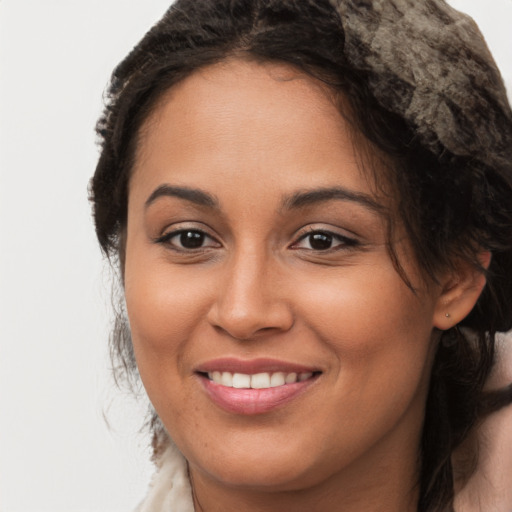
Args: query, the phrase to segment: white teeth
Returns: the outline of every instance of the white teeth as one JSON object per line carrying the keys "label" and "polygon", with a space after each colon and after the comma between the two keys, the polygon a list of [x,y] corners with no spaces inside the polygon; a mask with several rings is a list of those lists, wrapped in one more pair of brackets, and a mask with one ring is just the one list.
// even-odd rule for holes
{"label": "white teeth", "polygon": [[233,377],[231,373],[229,372],[222,372],[221,377],[221,384],[228,387],[233,387]]}
{"label": "white teeth", "polygon": [[291,373],[286,375],[285,382],[287,384],[293,383],[297,381],[297,374],[295,373]]}
{"label": "white teeth", "polygon": [[251,386],[251,376],[246,374],[234,373],[236,374],[233,374],[232,384],[234,388],[250,388]]}
{"label": "white teeth", "polygon": [[276,372],[271,375],[270,380],[270,387],[276,387],[281,386],[285,384],[285,374],[281,372]]}
{"label": "white teeth", "polygon": [[208,378],[214,382],[223,386],[241,389],[263,389],[301,382],[305,381],[312,377],[312,372],[304,372],[298,374],[294,372],[290,373],[278,372],[270,373],[266,372],[251,375],[247,374],[215,371],[208,373]]}
{"label": "white teeth", "polygon": [[268,373],[258,373],[260,374],[256,374],[252,375],[251,380],[251,388],[256,389],[269,388],[270,386],[270,374]]}

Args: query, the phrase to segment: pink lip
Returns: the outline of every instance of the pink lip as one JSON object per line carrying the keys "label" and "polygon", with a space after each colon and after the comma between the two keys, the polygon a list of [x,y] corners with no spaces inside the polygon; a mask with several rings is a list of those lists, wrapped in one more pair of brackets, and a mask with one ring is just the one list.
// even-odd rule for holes
{"label": "pink lip", "polygon": [[[227,412],[243,415],[253,415],[267,413],[283,406],[301,395],[317,380],[318,374],[316,369],[292,363],[269,359],[256,359],[247,361],[231,358],[224,358],[211,361],[200,365],[197,369],[199,379],[207,394],[214,403]],[[242,389],[227,387],[209,380],[206,373],[215,371],[250,374],[250,375],[263,372],[306,373],[313,373],[312,377],[304,381],[265,389]]]}
{"label": "pink lip", "polygon": [[312,373],[318,371],[319,369],[289,362],[266,358],[260,358],[249,360],[244,360],[236,358],[219,358],[199,365],[195,370],[201,373],[206,373],[215,371],[236,373],[253,374],[265,372],[303,373],[310,372]]}

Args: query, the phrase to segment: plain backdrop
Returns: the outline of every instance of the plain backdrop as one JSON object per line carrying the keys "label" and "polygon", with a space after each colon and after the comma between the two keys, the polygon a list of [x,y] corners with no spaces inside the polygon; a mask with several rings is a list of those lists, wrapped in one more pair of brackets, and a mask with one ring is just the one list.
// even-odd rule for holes
{"label": "plain backdrop", "polygon": [[[101,111],[103,91],[113,68],[169,6],[169,0],[0,0],[0,512],[125,512],[131,510],[144,495],[152,469],[149,459],[148,439],[140,432],[145,407],[117,390],[110,376],[107,346],[110,315],[110,268],[103,262],[95,241],[87,195],[87,186],[98,156],[93,127]],[[474,16],[485,35],[509,87],[512,91],[512,0],[454,0],[450,3]]]}

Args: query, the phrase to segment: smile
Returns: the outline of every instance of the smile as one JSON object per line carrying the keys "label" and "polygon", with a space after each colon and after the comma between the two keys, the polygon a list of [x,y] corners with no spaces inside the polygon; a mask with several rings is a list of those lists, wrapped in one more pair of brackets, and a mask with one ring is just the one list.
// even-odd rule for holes
{"label": "smile", "polygon": [[266,372],[254,374],[249,374],[237,373],[214,371],[207,374],[209,379],[215,383],[229,388],[246,389],[262,389],[273,388],[305,381],[309,379],[313,376],[313,372],[303,372],[299,373],[293,372],[289,373],[281,372]]}
{"label": "smile", "polygon": [[313,368],[277,361],[265,359],[246,361],[228,358],[209,362],[197,368],[196,373],[202,386],[210,400],[224,411],[240,415],[251,415],[269,413],[284,406],[304,393],[318,380],[322,372]]}

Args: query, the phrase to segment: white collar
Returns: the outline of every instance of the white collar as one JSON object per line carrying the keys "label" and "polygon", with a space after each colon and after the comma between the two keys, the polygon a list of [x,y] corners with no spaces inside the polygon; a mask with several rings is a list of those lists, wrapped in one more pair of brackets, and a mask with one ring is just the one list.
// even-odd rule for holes
{"label": "white collar", "polygon": [[148,493],[146,497],[136,510],[136,512],[194,512],[194,508],[191,489],[188,474],[186,460],[173,443],[170,442],[160,456],[156,459],[157,470],[152,479]]}

